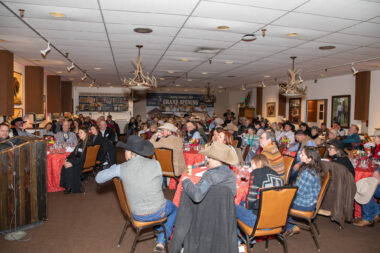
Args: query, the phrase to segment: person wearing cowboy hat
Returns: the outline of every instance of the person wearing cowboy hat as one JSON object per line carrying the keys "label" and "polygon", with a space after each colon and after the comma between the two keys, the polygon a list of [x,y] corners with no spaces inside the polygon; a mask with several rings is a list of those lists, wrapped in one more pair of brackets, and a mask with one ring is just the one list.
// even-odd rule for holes
{"label": "person wearing cowboy hat", "polygon": [[25,121],[23,121],[22,117],[17,117],[19,118],[15,118],[12,122],[11,120],[11,124],[13,127],[11,128],[13,136],[34,136],[34,135],[29,133],[23,129],[23,123],[24,125]]}
{"label": "person wearing cowboy hat", "polygon": [[224,144],[219,142],[214,142],[213,144],[198,153],[207,156],[208,160],[207,170],[202,176],[199,182],[195,184],[186,176],[182,178],[182,183],[183,189],[192,200],[197,203],[201,202],[207,193],[211,186],[216,185],[225,186],[229,188],[232,192],[234,197],[236,194],[236,178],[234,172],[230,169],[228,165],[238,164],[239,160],[235,152],[231,148]]}
{"label": "person wearing cowboy hat", "polygon": [[183,139],[178,136],[174,135],[174,133],[177,133],[178,129],[177,127],[170,123],[165,123],[164,125],[159,127],[159,131],[152,136],[150,140],[154,147],[155,148],[164,148],[173,150],[173,158],[174,172],[175,176],[180,176],[186,169],[186,165],[184,160],[182,148],[183,148]]}
{"label": "person wearing cowboy hat", "polygon": [[283,129],[283,131],[279,134],[277,138],[277,142],[280,143],[281,139],[284,137],[289,139],[290,141],[289,145],[290,144],[293,144],[295,141],[294,129],[295,129],[294,125],[289,121],[285,121],[282,125]]}
{"label": "person wearing cowboy hat", "polygon": [[[109,168],[98,173],[95,179],[97,183],[103,183],[115,177],[121,178],[126,192],[134,220],[147,222],[159,220],[167,216],[167,220],[164,225],[166,230],[166,237],[170,238],[176,220],[177,208],[171,201],[165,199],[162,188],[162,172],[161,167],[158,161],[147,157],[154,155],[154,147],[149,141],[145,140],[140,137],[135,135],[128,136],[127,143],[118,141],[117,146],[124,149],[126,162],[118,165],[114,165]],[[163,233],[159,233],[157,239],[157,243],[154,252],[164,252],[165,241]]]}
{"label": "person wearing cowboy hat", "polygon": [[335,162],[344,165],[349,171],[353,176],[355,179],[355,171],[353,166],[351,162],[348,158],[344,150],[344,145],[341,141],[337,140],[332,140],[328,142],[328,153],[332,160],[332,162]]}
{"label": "person wearing cowboy hat", "polygon": [[380,222],[380,204],[375,201],[374,198],[380,198],[380,167],[376,167],[373,177],[369,177],[359,180],[356,184],[357,191],[355,195],[355,201],[361,205],[362,209],[362,219],[353,223],[353,225],[360,227],[373,226],[375,222]]}

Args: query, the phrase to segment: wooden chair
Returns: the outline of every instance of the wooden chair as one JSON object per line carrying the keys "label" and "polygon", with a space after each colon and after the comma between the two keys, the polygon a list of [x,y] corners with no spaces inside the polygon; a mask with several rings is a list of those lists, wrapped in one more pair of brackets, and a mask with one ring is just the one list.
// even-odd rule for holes
{"label": "wooden chair", "polygon": [[[237,221],[240,228],[245,234],[247,245],[250,245],[252,240],[256,237],[265,236],[276,235],[279,240],[283,242],[285,253],[287,253],[287,249],[286,236],[284,236],[285,231],[290,208],[296,194],[298,188],[286,186],[287,187],[279,187],[265,188],[260,191],[260,205],[255,226],[251,227],[245,224],[239,219]],[[253,248],[247,247],[249,252],[253,252]],[[266,241],[266,251],[268,247],[268,238]]]}
{"label": "wooden chair", "polygon": [[142,136],[140,137],[146,140],[147,138],[147,134],[145,133],[143,133],[139,136]]}
{"label": "wooden chair", "polygon": [[323,158],[327,149],[326,147],[319,147],[318,150],[321,158]]}
{"label": "wooden chair", "polygon": [[[113,181],[117,194],[119,200],[120,206],[122,210],[126,216],[126,222],[124,226],[118,243],[119,248],[128,227],[130,224],[136,232],[135,238],[131,248],[130,253],[133,253],[135,249],[140,236],[141,231],[148,228],[152,228],[156,226],[163,226],[163,232],[165,236],[165,246],[166,252],[168,252],[167,243],[166,232],[164,224],[167,219],[166,217],[160,220],[149,222],[143,222],[134,220],[132,214],[127,194],[126,194],[121,178],[115,177]],[[153,232],[155,236],[155,231],[153,228]],[[147,238],[142,238],[145,239]]]}
{"label": "wooden chair", "polygon": [[314,211],[302,211],[294,209],[290,209],[290,215],[295,218],[307,221],[307,224],[295,221],[290,223],[297,225],[302,228],[310,231],[313,239],[317,247],[318,251],[320,251],[320,249],[316,234],[315,233],[315,229],[317,232],[319,236],[320,234],[319,230],[315,222],[315,219],[318,213],[324,197],[330,180],[330,172],[327,172],[324,179],[323,180],[320,192],[317,201],[316,206]]}
{"label": "wooden chair", "polygon": [[291,169],[295,158],[290,156],[283,156],[284,162],[285,174],[283,179],[284,181],[284,185],[288,185],[289,180],[291,173]]}
{"label": "wooden chair", "polygon": [[175,174],[173,160],[173,151],[172,149],[162,148],[155,148],[155,156],[156,160],[160,163],[162,171],[163,176],[170,177],[174,178],[178,183],[178,178]]}
{"label": "wooden chair", "polygon": [[250,147],[250,145],[248,145],[244,148],[243,157],[244,162],[248,154]]}
{"label": "wooden chair", "polygon": [[238,140],[233,140],[232,142],[232,146],[236,148],[237,148],[238,142]]}
{"label": "wooden chair", "polygon": [[82,171],[83,174],[91,171],[94,176],[94,169],[96,165],[96,160],[98,152],[100,148],[100,145],[95,145],[93,146],[88,146],[87,148],[85,160]]}

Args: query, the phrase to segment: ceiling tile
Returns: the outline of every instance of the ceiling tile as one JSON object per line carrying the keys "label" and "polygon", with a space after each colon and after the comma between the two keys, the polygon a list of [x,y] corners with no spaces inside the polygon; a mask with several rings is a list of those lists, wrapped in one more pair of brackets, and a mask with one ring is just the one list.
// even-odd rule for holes
{"label": "ceiling tile", "polygon": [[[309,29],[304,29],[296,27],[288,27],[282,26],[270,25],[265,27],[267,30],[266,34],[269,36],[280,37],[290,39],[309,40],[313,40],[315,39],[329,34],[329,32],[315,30]],[[293,37],[289,37],[286,35],[291,33],[298,33],[298,36]]]}
{"label": "ceiling tile", "polygon": [[64,0],[66,1],[58,0],[17,0],[7,1],[3,1],[7,4],[15,3],[24,4],[30,4],[44,6],[49,6],[66,7],[77,8],[94,9],[98,9],[98,7],[97,0],[79,0],[81,1],[75,0]]}
{"label": "ceiling tile", "polygon": [[367,36],[376,37],[380,37],[380,24],[364,22],[359,24],[358,24],[349,28],[342,30],[341,33],[345,33],[350,34]]}
{"label": "ceiling tile", "polygon": [[[376,43],[380,43],[380,38],[369,37],[363,36],[351,35],[339,33],[335,33],[321,38],[316,41],[326,42],[332,44],[345,44],[350,45],[365,46]],[[380,24],[379,27],[380,29]]]}
{"label": "ceiling tile", "polygon": [[189,38],[201,40],[211,40],[224,41],[235,42],[240,40],[243,34],[234,33],[230,32],[222,31],[213,31],[201,30],[182,28],[178,35],[179,38]]}
{"label": "ceiling tile", "polygon": [[244,5],[257,7],[273,9],[286,10],[291,10],[302,4],[308,0],[289,0],[285,1],[281,0],[269,0],[271,1],[265,0],[210,0],[210,2],[217,2],[234,4],[239,5]]}
{"label": "ceiling tile", "polygon": [[[173,41],[178,45],[192,45],[198,48],[199,47],[204,47],[221,48],[225,48],[231,45],[231,42],[222,41],[212,40],[205,40],[189,38],[177,38]],[[209,55],[212,56],[212,54]]]}

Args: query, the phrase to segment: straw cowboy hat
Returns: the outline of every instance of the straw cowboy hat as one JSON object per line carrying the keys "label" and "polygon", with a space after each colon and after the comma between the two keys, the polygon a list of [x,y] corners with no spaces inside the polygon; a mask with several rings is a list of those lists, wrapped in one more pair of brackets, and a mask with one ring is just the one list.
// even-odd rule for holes
{"label": "straw cowboy hat", "polygon": [[219,118],[215,118],[214,123],[219,125],[223,125],[224,124],[224,120],[218,117]]}
{"label": "straw cowboy hat", "polygon": [[223,129],[229,131],[230,130],[234,131],[238,131],[238,127],[232,123],[228,123],[226,127]]}
{"label": "straw cowboy hat", "polygon": [[170,123],[164,123],[163,125],[158,128],[160,129],[164,129],[168,130],[172,132],[177,132],[178,128],[172,124]]}
{"label": "straw cowboy hat", "polygon": [[199,152],[199,153],[204,155],[215,160],[217,160],[224,163],[232,165],[240,163],[238,157],[234,151],[228,146],[222,143],[218,142],[214,142],[212,145]]}
{"label": "straw cowboy hat", "polygon": [[359,204],[367,204],[373,196],[376,189],[379,183],[378,179],[374,177],[369,177],[359,180],[356,184],[357,191],[354,198]]}
{"label": "straw cowboy hat", "polygon": [[145,140],[138,136],[134,135],[130,135],[127,139],[126,143],[119,141],[116,146],[122,148],[126,150],[132,151],[132,152],[142,156],[148,157],[154,154],[154,146],[149,141]]}

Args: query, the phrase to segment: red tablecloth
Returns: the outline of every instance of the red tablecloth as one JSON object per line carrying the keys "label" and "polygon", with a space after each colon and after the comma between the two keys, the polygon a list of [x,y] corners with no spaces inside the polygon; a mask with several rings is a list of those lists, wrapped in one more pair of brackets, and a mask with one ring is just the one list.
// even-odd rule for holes
{"label": "red tablecloth", "polygon": [[[355,167],[355,180],[356,182],[363,178],[370,177],[373,175],[374,169],[375,169],[377,165],[373,164],[375,165],[370,164],[368,167],[368,168]],[[361,207],[362,206],[355,202],[355,210],[354,217],[356,218],[360,218],[362,217],[361,212],[362,212]]]}
{"label": "red tablecloth", "polygon": [[[202,174],[201,173],[206,171],[208,167],[199,167],[197,168],[193,168],[191,176],[190,174],[189,176],[187,171],[183,172],[176,190],[175,195],[173,199],[173,203],[178,207],[180,202],[181,195],[183,187],[182,186],[182,177],[187,176],[193,183],[197,184],[200,180],[202,176]],[[237,191],[235,198],[235,203],[238,204],[244,199],[248,192],[248,182],[246,182],[242,181],[237,178],[237,187],[236,191]]]}
{"label": "red tablecloth", "polygon": [[62,167],[66,159],[66,157],[71,153],[67,152],[69,153],[57,154],[48,154],[47,157],[47,191],[49,192],[53,192],[62,191],[65,189],[60,187],[60,176]]}

